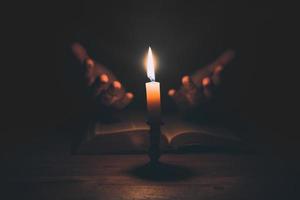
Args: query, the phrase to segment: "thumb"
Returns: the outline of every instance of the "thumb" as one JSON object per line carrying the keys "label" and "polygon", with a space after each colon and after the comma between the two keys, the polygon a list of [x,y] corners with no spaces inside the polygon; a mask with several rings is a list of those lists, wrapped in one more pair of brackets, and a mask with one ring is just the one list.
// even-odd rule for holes
{"label": "thumb", "polygon": [[76,58],[82,63],[88,58],[88,54],[86,50],[80,43],[76,42],[72,44],[71,47],[73,53]]}

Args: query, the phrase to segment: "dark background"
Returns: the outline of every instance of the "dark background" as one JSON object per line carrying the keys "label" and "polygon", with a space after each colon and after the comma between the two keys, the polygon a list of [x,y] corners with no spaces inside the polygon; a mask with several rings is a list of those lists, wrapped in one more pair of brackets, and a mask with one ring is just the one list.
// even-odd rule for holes
{"label": "dark background", "polygon": [[241,122],[258,130],[247,137],[259,144],[269,151],[284,152],[282,151],[296,152],[300,139],[296,127],[298,120],[296,110],[297,77],[297,68],[296,30],[298,23],[294,6],[285,1],[276,3],[272,1],[154,1],[110,1],[55,3],[27,3],[9,5],[2,15],[3,38],[2,50],[9,54],[2,57],[1,69],[2,73],[1,110],[2,119],[1,132],[5,141],[17,138],[34,138],[36,133],[41,134],[44,129],[62,126],[73,118],[81,114],[85,107],[80,84],[76,81],[80,72],[79,66],[71,66],[70,44],[75,41],[81,42],[95,59],[108,66],[119,78],[129,91],[135,92],[136,99],[130,107],[145,109],[144,86],[146,79],[143,63],[143,59],[149,45],[159,57],[159,69],[157,73],[163,92],[163,105],[166,112],[172,108],[166,95],[167,88],[179,87],[181,75],[192,73],[196,69],[210,62],[226,49],[230,48],[236,51],[236,59],[227,67],[220,93],[212,109],[222,118],[232,124]]}

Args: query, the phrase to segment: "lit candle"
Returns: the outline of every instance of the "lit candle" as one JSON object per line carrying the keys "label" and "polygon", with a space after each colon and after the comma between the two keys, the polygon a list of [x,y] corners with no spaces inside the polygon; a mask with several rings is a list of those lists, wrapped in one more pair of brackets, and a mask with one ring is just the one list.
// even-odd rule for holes
{"label": "lit candle", "polygon": [[153,57],[152,52],[150,46],[149,48],[147,58],[147,75],[150,80],[150,82],[148,82],[144,85],[146,85],[146,90],[147,106],[148,112],[149,122],[160,122],[160,114],[161,110],[160,105],[160,83],[155,81],[155,70]]}

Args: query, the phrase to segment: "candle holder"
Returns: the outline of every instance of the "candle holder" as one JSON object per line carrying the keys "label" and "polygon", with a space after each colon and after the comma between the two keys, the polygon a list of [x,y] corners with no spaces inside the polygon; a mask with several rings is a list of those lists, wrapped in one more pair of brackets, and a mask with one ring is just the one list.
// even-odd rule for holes
{"label": "candle holder", "polygon": [[153,164],[158,164],[160,156],[161,156],[160,143],[161,134],[161,130],[160,128],[163,123],[159,120],[160,121],[154,120],[148,120],[147,123],[150,127],[149,133],[150,145],[148,151],[148,155],[150,159],[150,163]]}

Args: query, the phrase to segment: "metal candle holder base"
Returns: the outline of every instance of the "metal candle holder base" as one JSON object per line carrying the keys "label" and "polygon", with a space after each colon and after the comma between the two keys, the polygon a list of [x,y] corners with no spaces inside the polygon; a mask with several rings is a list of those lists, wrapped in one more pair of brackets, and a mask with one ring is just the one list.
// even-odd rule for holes
{"label": "metal candle holder base", "polygon": [[148,153],[150,159],[150,163],[155,164],[156,164],[160,161],[159,160],[161,153],[160,146],[161,130],[160,128],[162,124],[162,122],[158,121],[149,121],[147,122],[150,127],[149,134],[150,144],[149,148]]}

